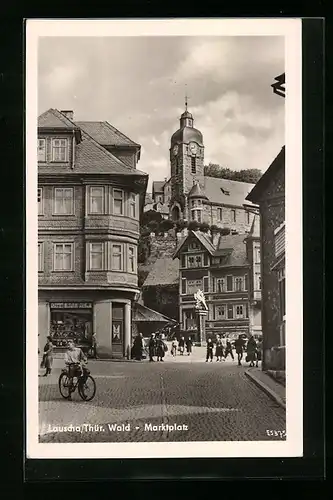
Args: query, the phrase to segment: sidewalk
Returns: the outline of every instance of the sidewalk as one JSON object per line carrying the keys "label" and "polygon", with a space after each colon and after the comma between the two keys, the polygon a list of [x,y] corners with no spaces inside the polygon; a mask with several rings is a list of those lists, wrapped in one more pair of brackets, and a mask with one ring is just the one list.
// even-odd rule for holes
{"label": "sidewalk", "polygon": [[251,368],[245,371],[245,375],[267,394],[272,399],[282,407],[286,410],[286,392],[285,387],[281,384],[277,382],[268,374],[261,370],[261,368]]}

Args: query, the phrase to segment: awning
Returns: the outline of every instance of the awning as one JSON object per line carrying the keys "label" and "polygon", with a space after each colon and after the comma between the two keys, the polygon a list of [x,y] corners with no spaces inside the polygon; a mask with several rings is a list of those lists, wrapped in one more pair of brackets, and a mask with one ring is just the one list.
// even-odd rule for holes
{"label": "awning", "polygon": [[134,303],[132,310],[132,321],[134,322],[165,323],[163,324],[174,323],[177,321],[164,315],[145,306],[138,303]]}

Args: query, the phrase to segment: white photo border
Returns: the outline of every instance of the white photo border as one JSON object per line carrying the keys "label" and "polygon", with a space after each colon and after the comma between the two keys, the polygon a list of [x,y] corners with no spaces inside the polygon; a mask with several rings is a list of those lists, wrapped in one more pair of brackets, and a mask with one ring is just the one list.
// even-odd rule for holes
{"label": "white photo border", "polygon": [[[26,453],[28,459],[57,458],[63,459],[88,458],[195,458],[212,457],[216,458],[285,457],[301,457],[303,453],[303,269],[302,191],[302,21],[298,18],[275,19],[220,19],[78,20],[52,20],[30,19],[26,20],[26,264]],[[285,40],[285,64],[286,82],[285,115],[286,177],[286,349],[286,441],[193,442],[133,443],[54,443],[46,444],[38,442],[38,326],[38,222],[36,196],[37,184],[37,93],[38,37],[144,36],[283,36]]]}

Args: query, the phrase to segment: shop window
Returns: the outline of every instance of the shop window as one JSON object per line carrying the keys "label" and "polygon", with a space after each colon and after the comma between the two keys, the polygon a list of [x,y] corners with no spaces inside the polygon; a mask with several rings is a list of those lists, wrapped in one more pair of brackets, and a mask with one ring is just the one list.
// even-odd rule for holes
{"label": "shop window", "polygon": [[38,139],[38,148],[37,146],[38,154],[38,161],[41,162],[46,162],[46,140],[44,139]]}
{"label": "shop window", "polygon": [[89,265],[90,270],[103,270],[104,268],[104,245],[101,241],[96,243],[90,243],[90,267]]}
{"label": "shop window", "polygon": [[57,347],[67,348],[68,340],[73,339],[77,345],[87,350],[91,346],[92,340],[92,328],[93,320],[92,303],[51,303],[50,306],[51,310],[50,319],[51,319],[50,332],[53,344]]}
{"label": "shop window", "polygon": [[52,139],[52,161],[55,162],[67,162],[68,160],[68,143],[67,138],[65,139]]}
{"label": "shop window", "polygon": [[54,271],[73,271],[73,255],[74,247],[73,243],[54,243]]}
{"label": "shop window", "polygon": [[89,210],[91,214],[103,214],[104,212],[104,187],[102,186],[90,186],[89,191]]}
{"label": "shop window", "polygon": [[114,244],[112,244],[112,251],[111,262],[112,270],[121,271],[123,267],[123,249],[122,245]]}
{"label": "shop window", "polygon": [[124,192],[121,190],[114,189],[113,192],[113,213],[116,215],[123,215],[124,213]]}
{"label": "shop window", "polygon": [[38,215],[43,215],[43,190],[42,188],[38,188],[37,191],[37,195],[38,211]]}
{"label": "shop window", "polygon": [[54,188],[54,215],[74,215],[74,192],[73,188]]}

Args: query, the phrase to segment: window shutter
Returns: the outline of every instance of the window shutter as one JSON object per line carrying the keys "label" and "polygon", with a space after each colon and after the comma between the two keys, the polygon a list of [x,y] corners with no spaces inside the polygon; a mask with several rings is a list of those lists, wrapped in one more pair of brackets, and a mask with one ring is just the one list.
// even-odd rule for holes
{"label": "window shutter", "polygon": [[181,259],[181,265],[184,269],[186,266],[186,259],[184,254],[182,254]]}
{"label": "window shutter", "polygon": [[208,255],[206,252],[204,255],[204,266],[208,266],[209,265],[208,260]]}
{"label": "window shutter", "polygon": [[233,277],[231,276],[227,276],[227,291],[233,291]]}
{"label": "window shutter", "polygon": [[182,278],[181,290],[182,294],[186,294],[186,278]]}
{"label": "window shutter", "polygon": [[244,279],[244,290],[247,291],[248,289],[248,274],[245,274]]}
{"label": "window shutter", "polygon": [[203,280],[203,284],[204,292],[209,292],[209,280],[208,276],[204,276]]}
{"label": "window shutter", "polygon": [[233,305],[228,305],[228,319],[233,319]]}
{"label": "window shutter", "polygon": [[249,316],[249,308],[247,303],[246,305],[246,318],[250,317]]}

